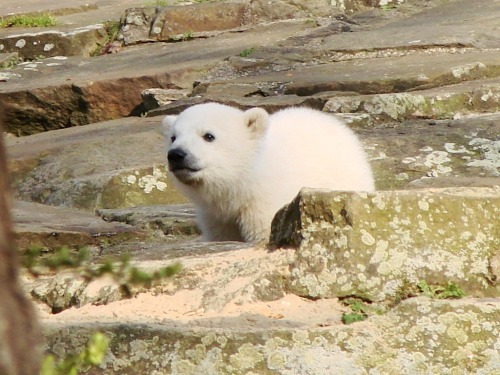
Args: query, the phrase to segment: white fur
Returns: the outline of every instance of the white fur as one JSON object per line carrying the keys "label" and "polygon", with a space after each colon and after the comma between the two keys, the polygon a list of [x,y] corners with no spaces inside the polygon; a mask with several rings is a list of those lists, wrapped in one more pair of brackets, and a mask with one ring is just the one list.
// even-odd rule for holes
{"label": "white fur", "polygon": [[[276,212],[295,197],[302,187],[325,188],[336,190],[350,190],[373,191],[375,188],[371,169],[361,145],[355,134],[335,117],[315,110],[303,108],[289,108],[269,116],[263,109],[255,108],[245,111],[214,103],[195,105],[177,116],[167,116],[163,122],[166,132],[168,150],[180,148],[188,153],[189,164],[196,172],[175,173],[178,188],[197,206],[199,225],[205,240],[233,240],[256,241],[268,240],[271,222]],[[207,132],[216,137],[212,142],[207,142],[203,137]],[[175,141],[171,144],[171,136],[175,136]]]}

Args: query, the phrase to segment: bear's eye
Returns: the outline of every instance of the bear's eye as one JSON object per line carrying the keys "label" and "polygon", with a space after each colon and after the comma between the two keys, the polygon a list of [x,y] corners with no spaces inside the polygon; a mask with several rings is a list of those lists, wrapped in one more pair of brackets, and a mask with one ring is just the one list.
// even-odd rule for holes
{"label": "bear's eye", "polygon": [[203,139],[208,142],[213,142],[215,140],[215,136],[214,135],[210,133],[207,133],[203,135]]}
{"label": "bear's eye", "polygon": [[174,136],[171,137],[171,142],[174,143],[176,139],[176,137]]}

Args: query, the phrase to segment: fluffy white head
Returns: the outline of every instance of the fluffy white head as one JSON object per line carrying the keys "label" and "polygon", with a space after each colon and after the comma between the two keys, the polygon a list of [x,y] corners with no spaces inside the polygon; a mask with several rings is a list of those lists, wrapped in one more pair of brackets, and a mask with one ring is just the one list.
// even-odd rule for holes
{"label": "fluffy white head", "polygon": [[[250,159],[255,158],[262,137],[265,133],[268,125],[268,114],[263,109],[255,108],[244,112],[238,109],[215,103],[208,103],[193,106],[187,109],[177,116],[168,116],[164,118],[163,123],[168,151],[169,169],[180,183],[179,187],[192,199],[196,200],[215,201],[220,200],[220,195],[231,194],[231,190],[236,186],[242,186],[241,182],[249,178],[249,170],[248,166],[253,164]],[[217,192],[218,197],[213,196]]]}

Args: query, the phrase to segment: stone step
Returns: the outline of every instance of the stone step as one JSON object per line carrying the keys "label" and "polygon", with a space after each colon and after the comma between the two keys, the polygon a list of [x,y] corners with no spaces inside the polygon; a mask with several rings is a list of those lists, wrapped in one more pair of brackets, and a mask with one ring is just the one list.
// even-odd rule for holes
{"label": "stone step", "polygon": [[39,1],[32,2],[28,1],[21,5],[14,2],[9,2],[3,5],[0,11],[0,17],[8,17],[14,15],[33,15],[47,13],[58,15],[63,15],[84,12],[93,9],[97,9],[98,5],[94,2],[91,3],[86,0],[71,0],[70,2],[66,2],[62,5],[60,1],[56,0],[37,0]]}
{"label": "stone step", "polygon": [[[233,317],[204,319],[193,319],[187,323],[164,319],[151,324],[148,312],[158,305],[150,304],[133,311],[118,308],[112,322],[76,318],[68,322],[44,322],[44,335],[52,352],[62,357],[79,350],[94,332],[102,332],[109,338],[111,349],[99,369],[107,374],[169,373],[174,374],[202,374],[268,373],[289,374],[362,374],[375,370],[381,373],[395,372],[405,375],[420,373],[497,373],[500,360],[498,349],[499,337],[500,303],[498,299],[469,299],[454,301],[437,301],[424,298],[406,300],[390,312],[353,325],[345,326],[335,324],[336,312],[323,310],[322,317],[312,307],[321,301],[304,302],[281,309],[286,317],[302,308],[302,322],[296,322],[268,312],[263,315],[248,313]],[[128,317],[137,314],[141,321],[127,322]],[[311,324],[303,324],[304,316],[309,316]]]}
{"label": "stone step", "polygon": [[74,248],[88,247],[101,248],[114,243],[120,243],[126,240],[137,240],[146,238],[146,233],[130,225],[116,222],[106,222],[99,217],[87,212],[61,207],[53,207],[32,202],[15,201],[12,213],[18,249],[23,252],[27,249],[34,247],[40,247],[47,251],[51,251],[64,247]]}
{"label": "stone step", "polygon": [[196,235],[200,234],[195,221],[196,212],[193,206],[189,204],[178,204],[176,205],[159,205],[141,206],[129,208],[107,209],[99,209],[96,213],[105,220],[109,222],[119,222],[150,230],[159,230],[166,235]]}
{"label": "stone step", "polygon": [[[266,45],[299,32],[308,26],[301,23],[288,23],[282,27],[265,26],[242,33],[226,34],[204,40],[194,40],[189,43],[159,44],[135,46],[118,53],[92,58],[68,57],[55,57],[17,66],[8,71],[10,78],[0,88],[0,98],[4,103],[7,120],[7,131],[17,135],[24,135],[72,126],[98,122],[133,115],[138,116],[143,112],[141,94],[143,90],[153,88],[192,88],[193,82],[202,78],[206,71],[225,58],[235,55],[255,44]],[[212,51],[207,55],[206,50]]]}
{"label": "stone step", "polygon": [[[203,88],[196,88],[192,97],[182,97],[183,90],[146,90],[143,94],[144,106],[149,109],[148,117],[177,113],[191,105],[214,101],[244,109],[261,106],[271,113],[292,106],[304,106],[334,113],[342,117],[352,126],[368,128],[394,122],[399,122],[411,119],[451,119],[466,115],[489,112],[497,112],[500,108],[500,78],[472,80],[452,85],[448,85],[425,90],[411,90],[407,92],[388,93],[365,95],[352,92],[322,91],[308,95],[297,95],[293,93],[283,95],[275,94],[269,88],[274,83],[264,82],[249,83],[225,82],[205,84]],[[357,82],[350,89],[354,90]],[[433,85],[440,86],[435,81]],[[179,93],[173,98],[175,92]],[[282,83],[282,88],[287,85]],[[304,83],[303,88],[308,86]]]}
{"label": "stone step", "polygon": [[272,2],[260,0],[252,1],[226,2],[209,2],[194,3],[163,7],[144,7],[127,9],[122,19],[122,26],[120,38],[127,45],[146,42],[163,41],[177,41],[188,40],[193,38],[213,36],[223,32],[240,32],[253,25],[276,21],[317,18],[327,18],[338,14],[343,10],[340,5],[323,2],[295,4],[287,1],[276,1]]}

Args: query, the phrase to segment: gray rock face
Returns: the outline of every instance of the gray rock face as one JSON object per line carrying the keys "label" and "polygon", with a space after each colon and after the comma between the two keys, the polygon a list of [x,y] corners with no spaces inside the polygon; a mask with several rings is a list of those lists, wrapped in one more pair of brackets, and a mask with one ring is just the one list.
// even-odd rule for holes
{"label": "gray rock face", "polygon": [[[491,0],[413,1],[301,1],[291,0],[185,3],[166,2],[166,7],[147,6],[139,0],[123,0],[85,5],[79,0],[71,0],[62,11],[53,0],[23,3],[30,13],[52,9],[59,25],[51,30],[0,29],[0,52],[15,51],[0,57],[0,98],[6,107],[10,178],[18,203],[13,211],[20,250],[41,245],[45,256],[61,246],[89,247],[92,265],[130,253],[133,264],[150,273],[179,261],[183,270],[174,278],[156,282],[150,288],[130,286],[130,300],[115,278],[85,280],[77,270],[34,278],[24,275],[25,289],[38,304],[48,352],[63,356],[80,351],[93,331],[103,332],[111,341],[110,349],[98,372],[109,374],[303,374],[357,374],[380,373],[414,374],[499,373],[500,174],[499,54],[498,22],[500,2]],[[359,134],[374,168],[378,192],[373,194],[305,191],[275,218],[272,240],[279,248],[253,248],[249,243],[199,243],[193,210],[177,192],[166,174],[160,115],[177,113],[190,105],[214,100],[241,108],[260,106],[271,112],[291,106],[308,106],[340,116]],[[121,19],[120,39],[101,56],[87,57],[91,46],[103,43],[103,28],[90,26]],[[466,299],[442,300],[437,292],[451,286],[467,293]],[[360,314],[366,321],[344,326],[343,315]],[[5,4],[0,13],[19,12],[12,4]],[[34,53],[53,57],[28,61]],[[84,39],[82,29],[94,39]],[[15,47],[22,38],[26,46]]]}
{"label": "gray rock face", "polygon": [[358,193],[337,193],[304,189],[292,203],[277,214],[274,220],[271,242],[278,246],[291,246],[297,249],[297,254],[291,270],[291,290],[298,294],[312,298],[320,298],[356,296],[373,301],[394,299],[404,293],[403,289],[409,284],[416,284],[421,280],[436,284],[457,283],[464,289],[472,293],[497,296],[500,291],[496,282],[500,269],[492,268],[493,259],[499,256],[500,242],[500,230],[497,221],[500,211],[500,190],[491,188],[475,189],[458,189],[403,192],[395,191],[370,194]]}

